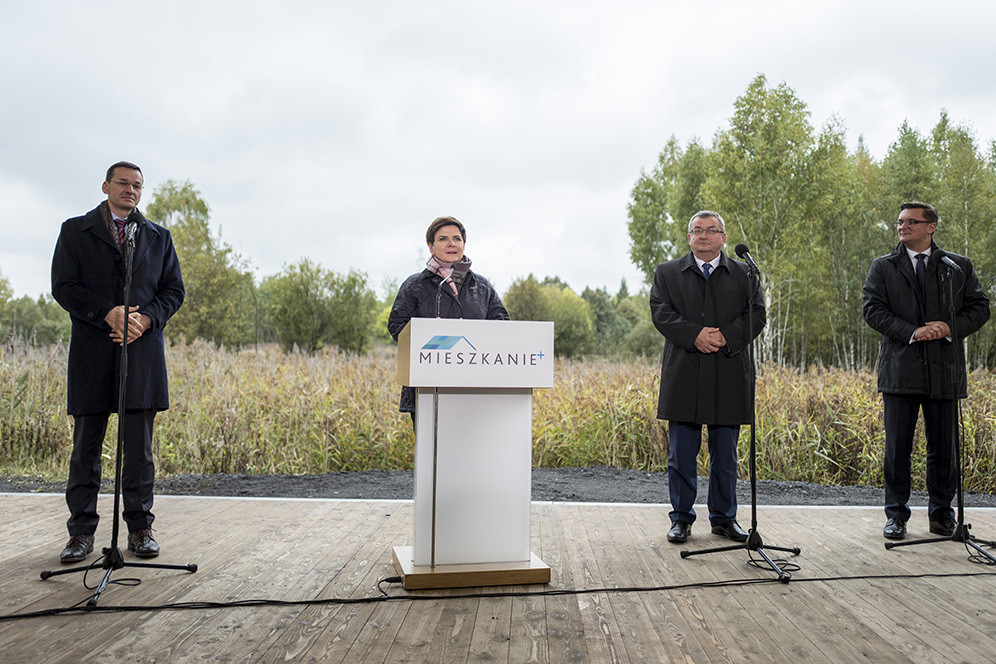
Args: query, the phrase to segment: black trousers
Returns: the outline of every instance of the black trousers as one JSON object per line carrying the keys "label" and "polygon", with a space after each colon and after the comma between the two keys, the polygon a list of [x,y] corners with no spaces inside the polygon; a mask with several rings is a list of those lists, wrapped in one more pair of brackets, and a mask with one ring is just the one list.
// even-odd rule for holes
{"label": "black trousers", "polygon": [[957,470],[954,457],[954,433],[955,401],[930,399],[920,395],[900,395],[883,393],[885,430],[886,436],[884,464],[885,498],[885,511],[888,518],[909,519],[911,512],[907,505],[911,491],[911,456],[915,430],[919,412],[923,411],[926,442],[926,483],[929,497],[928,514],[931,520],[954,519],[954,512],[950,505],[955,496],[957,483]]}
{"label": "black trousers", "polygon": [[[66,524],[70,535],[93,535],[98,524],[97,502],[101,478],[101,454],[110,412],[75,416],[73,448],[65,499],[71,515]],[[152,453],[152,438],[155,410],[128,410],[118,424],[124,427],[121,492],[123,508],[122,517],[130,532],[150,528],[155,518],[152,512],[155,471]]]}

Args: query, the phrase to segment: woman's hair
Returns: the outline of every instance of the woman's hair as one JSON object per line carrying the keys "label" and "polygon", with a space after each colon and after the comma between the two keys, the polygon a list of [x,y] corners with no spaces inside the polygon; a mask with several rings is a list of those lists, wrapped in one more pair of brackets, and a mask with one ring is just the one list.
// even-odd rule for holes
{"label": "woman's hair", "polygon": [[459,230],[464,243],[466,242],[466,232],[462,223],[455,218],[450,216],[436,218],[429,226],[426,233],[426,243],[431,246],[434,242],[436,232],[441,228],[447,226],[456,226]]}

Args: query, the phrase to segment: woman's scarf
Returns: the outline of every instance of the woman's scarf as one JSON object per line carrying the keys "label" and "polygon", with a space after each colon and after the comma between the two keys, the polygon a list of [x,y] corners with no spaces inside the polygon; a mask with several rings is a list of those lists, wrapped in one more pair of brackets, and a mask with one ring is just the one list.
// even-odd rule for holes
{"label": "woman's scarf", "polygon": [[444,282],[448,280],[455,297],[459,295],[459,289],[463,282],[471,266],[472,262],[466,255],[462,257],[460,261],[456,263],[451,263],[440,261],[433,254],[427,262],[427,269],[443,278]]}

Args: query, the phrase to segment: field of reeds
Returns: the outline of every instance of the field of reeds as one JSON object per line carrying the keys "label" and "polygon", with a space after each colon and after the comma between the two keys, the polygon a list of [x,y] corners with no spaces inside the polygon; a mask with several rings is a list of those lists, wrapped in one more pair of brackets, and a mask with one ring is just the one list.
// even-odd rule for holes
{"label": "field of reeds", "polygon": [[[282,353],[276,346],[227,352],[201,342],[167,348],[172,408],[157,417],[155,448],[159,474],[206,473],[306,473],[410,468],[414,459],[411,419],[397,411],[398,387],[394,382],[394,350],[384,346],[368,357],[347,356],[331,351],[314,355]],[[874,373],[815,368],[804,372],[776,366],[763,366],[757,383],[757,422],[758,478],[881,486],[881,463],[884,435]],[[536,467],[611,465],[625,468],[660,471],[667,468],[667,426],[655,419],[659,365],[648,361],[597,360],[558,360],[554,388],[535,392],[533,462]],[[0,347],[0,474],[60,478],[66,475],[71,446],[72,421],[65,413],[66,345],[33,347],[17,341]],[[996,494],[996,376],[985,371],[970,374],[970,398],[963,402],[965,490]],[[914,458],[914,488],[923,489],[923,437],[920,431]],[[741,433],[741,476],[748,476],[749,428]],[[105,458],[113,460],[114,418],[105,445]],[[707,472],[704,449],[700,469]]]}

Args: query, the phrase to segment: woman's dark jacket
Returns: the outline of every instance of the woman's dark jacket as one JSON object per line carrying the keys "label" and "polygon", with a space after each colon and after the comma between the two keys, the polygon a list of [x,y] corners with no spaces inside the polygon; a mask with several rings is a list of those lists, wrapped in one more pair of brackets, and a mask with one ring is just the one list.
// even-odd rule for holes
{"label": "woman's dark jacket", "polygon": [[[410,276],[400,287],[388,320],[388,330],[395,340],[408,322],[413,318],[431,318],[508,320],[509,316],[496,291],[486,278],[469,270],[461,286],[459,296],[455,296],[449,284],[441,285],[442,278],[426,268],[422,272]],[[402,387],[399,411],[414,412],[415,390],[409,387]]]}

